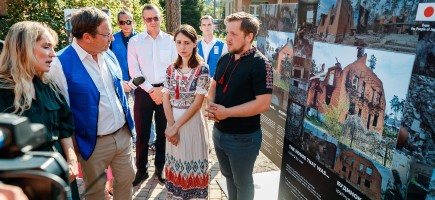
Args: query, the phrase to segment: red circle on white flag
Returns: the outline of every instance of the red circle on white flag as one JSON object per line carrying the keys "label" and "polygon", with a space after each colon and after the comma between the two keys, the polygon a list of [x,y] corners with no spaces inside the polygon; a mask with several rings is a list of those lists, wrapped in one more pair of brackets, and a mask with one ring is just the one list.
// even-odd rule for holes
{"label": "red circle on white flag", "polygon": [[427,17],[431,17],[434,13],[434,8],[432,6],[428,6],[428,7],[424,9],[424,16]]}

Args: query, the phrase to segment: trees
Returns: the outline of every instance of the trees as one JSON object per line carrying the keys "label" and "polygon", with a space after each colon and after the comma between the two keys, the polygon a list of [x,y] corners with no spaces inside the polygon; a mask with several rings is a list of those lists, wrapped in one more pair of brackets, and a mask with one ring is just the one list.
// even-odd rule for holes
{"label": "trees", "polygon": [[188,24],[195,28],[198,33],[199,33],[200,20],[202,11],[204,8],[204,1],[202,0],[181,0],[181,23],[184,24]]}

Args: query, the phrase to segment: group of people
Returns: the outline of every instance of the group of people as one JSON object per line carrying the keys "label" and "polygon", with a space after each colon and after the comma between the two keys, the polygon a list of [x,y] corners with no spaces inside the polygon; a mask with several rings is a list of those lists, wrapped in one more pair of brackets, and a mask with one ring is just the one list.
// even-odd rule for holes
{"label": "group of people", "polygon": [[[227,35],[226,44],[213,36],[213,17],[202,16],[200,28],[204,37],[201,41],[191,25],[181,25],[171,36],[160,29],[162,16],[160,11],[155,5],[149,4],[142,9],[142,19],[147,29],[141,33],[133,32],[134,21],[130,12],[122,11],[118,14],[119,33],[112,34],[111,20],[105,13],[95,8],[82,8],[71,16],[72,34],[74,38],[72,44],[56,54],[54,48],[57,42],[57,34],[50,28],[38,22],[25,21],[14,24],[10,29],[5,39],[4,49],[0,57],[0,111],[26,116],[34,123],[43,123],[47,128],[47,144],[37,150],[59,152],[66,158],[73,199],[79,199],[76,178],[80,164],[86,186],[85,199],[104,199],[105,183],[104,172],[110,167],[114,177],[113,199],[132,199],[133,187],[139,185],[148,178],[148,149],[153,117],[156,135],[155,174],[160,182],[166,185],[168,199],[207,199],[210,174],[208,170],[209,137],[204,118],[215,121],[212,136],[222,173],[226,178],[230,199],[254,199],[254,189],[252,172],[261,143],[260,113],[267,111],[270,105],[273,81],[271,64],[252,44],[259,28],[259,21],[252,15],[242,12],[232,14],[225,19]],[[131,143],[136,132],[136,163],[133,157]],[[128,96],[134,96],[133,119],[128,102]],[[205,113],[200,112],[204,101],[206,105]],[[142,77],[146,80],[137,84],[137,77]]]}

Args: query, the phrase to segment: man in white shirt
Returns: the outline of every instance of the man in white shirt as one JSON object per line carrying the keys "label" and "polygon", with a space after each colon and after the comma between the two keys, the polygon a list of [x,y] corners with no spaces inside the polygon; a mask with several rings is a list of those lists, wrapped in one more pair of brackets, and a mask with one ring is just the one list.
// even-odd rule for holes
{"label": "man in white shirt", "polygon": [[131,151],[131,138],[134,125],[122,85],[122,75],[119,64],[114,54],[108,49],[113,39],[111,21],[107,14],[95,8],[83,8],[71,17],[72,33],[74,39],[72,44],[64,49],[60,55],[52,62],[50,72],[69,104],[73,113],[75,127],[74,138],[80,152],[79,160],[86,185],[85,198],[95,200],[104,199],[106,176],[102,176],[110,164],[113,175],[117,178],[114,187],[114,199],[132,199],[132,183],[135,173]]}
{"label": "man in white shirt", "polygon": [[212,17],[208,15],[206,15],[200,18],[201,23],[200,28],[203,34],[204,39],[199,41],[198,49],[198,53],[203,57],[205,62],[209,65],[210,77],[213,77],[216,70],[216,66],[219,59],[222,55],[228,53],[227,45],[222,41],[218,39],[214,36],[214,21]]}
{"label": "man in white shirt", "polygon": [[135,90],[134,119],[136,126],[137,139],[136,142],[136,163],[137,171],[133,186],[138,185],[149,177],[147,170],[148,168],[148,142],[150,134],[153,113],[155,124],[156,136],[155,149],[156,147],[155,166],[155,173],[159,181],[164,183],[165,181],[162,175],[165,159],[165,137],[164,133],[167,123],[163,108],[162,101],[163,93],[161,92],[164,81],[166,77],[166,69],[177,57],[177,53],[174,40],[172,36],[160,30],[161,18],[161,13],[155,5],[149,4],[143,8],[142,14],[143,20],[146,26],[146,30],[130,39],[128,47],[128,65],[130,77],[134,77],[144,76],[146,81]]}

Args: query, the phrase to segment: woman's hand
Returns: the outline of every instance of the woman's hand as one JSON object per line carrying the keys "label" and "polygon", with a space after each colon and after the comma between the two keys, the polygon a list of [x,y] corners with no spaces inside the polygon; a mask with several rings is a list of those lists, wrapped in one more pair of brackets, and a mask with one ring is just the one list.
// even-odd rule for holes
{"label": "woman's hand", "polygon": [[167,136],[167,139],[172,145],[177,146],[179,142],[180,138],[180,134],[178,133],[177,133],[171,137],[168,138]]}
{"label": "woman's hand", "polygon": [[68,165],[69,181],[70,183],[74,181],[78,175],[79,174],[78,167],[78,162],[75,158],[75,160],[68,160]]}

